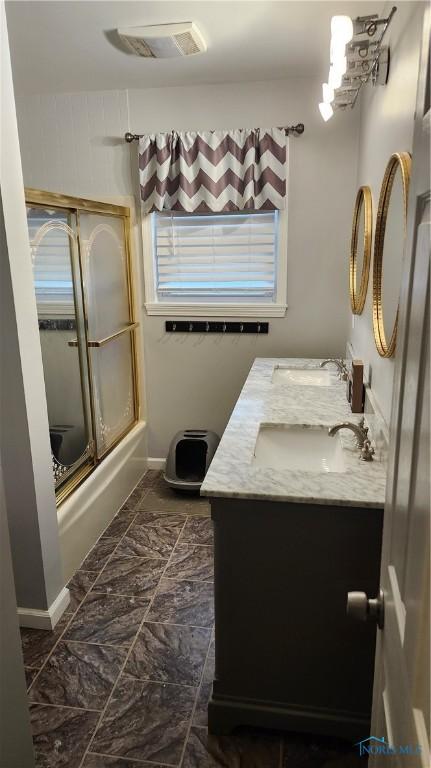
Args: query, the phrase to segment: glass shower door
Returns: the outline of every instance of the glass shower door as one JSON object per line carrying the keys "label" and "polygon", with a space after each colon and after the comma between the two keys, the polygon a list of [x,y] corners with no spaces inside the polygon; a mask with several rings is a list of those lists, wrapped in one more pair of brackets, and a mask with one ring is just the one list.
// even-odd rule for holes
{"label": "glass shower door", "polygon": [[78,211],[82,271],[84,290],[90,369],[92,383],[94,419],[97,457],[100,458],[122,438],[138,418],[137,409],[135,355],[135,330],[138,324],[133,321],[133,313],[128,247],[124,217],[106,214]]}
{"label": "glass shower door", "polygon": [[90,407],[90,396],[85,328],[83,320],[81,281],[78,251],[76,212],[66,209],[29,205],[27,209],[27,217],[43,366],[46,392],[53,471],[57,497],[61,499],[65,484],[80,480],[94,464],[94,443]]}

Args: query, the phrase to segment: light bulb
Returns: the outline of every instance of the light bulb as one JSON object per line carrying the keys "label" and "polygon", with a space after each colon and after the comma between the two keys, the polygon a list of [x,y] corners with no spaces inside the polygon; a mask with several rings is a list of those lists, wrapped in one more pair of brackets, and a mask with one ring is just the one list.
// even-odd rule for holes
{"label": "light bulb", "polygon": [[347,60],[346,56],[344,56],[336,61],[335,66],[336,71],[342,75],[346,74],[347,68]]}
{"label": "light bulb", "polygon": [[331,66],[329,71],[328,82],[329,87],[335,90],[341,86],[342,78],[342,74],[340,70],[333,66]]}
{"label": "light bulb", "polygon": [[345,57],[346,53],[346,47],[344,42],[338,40],[331,37],[330,50],[330,63],[333,64]]}
{"label": "light bulb", "polygon": [[332,17],[331,24],[331,34],[333,38],[345,44],[351,40],[353,36],[353,23],[351,17],[342,15]]}
{"label": "light bulb", "polygon": [[322,85],[323,99],[324,104],[328,104],[333,101],[334,97],[334,90],[327,84],[329,83],[323,83]]}
{"label": "light bulb", "polygon": [[323,102],[319,103],[319,108],[321,115],[325,122],[329,120],[332,117],[333,113],[333,109],[331,105],[327,103]]}

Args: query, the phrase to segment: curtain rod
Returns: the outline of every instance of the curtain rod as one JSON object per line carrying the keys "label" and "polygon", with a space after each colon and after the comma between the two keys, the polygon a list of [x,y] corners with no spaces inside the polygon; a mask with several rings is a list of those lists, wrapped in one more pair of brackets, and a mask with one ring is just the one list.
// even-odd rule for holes
{"label": "curtain rod", "polygon": [[[299,123],[294,126],[283,127],[287,136],[291,133],[295,135],[301,135],[304,133],[305,127],[303,123]],[[134,141],[138,141],[144,134],[133,134],[129,132],[125,132],[124,138],[127,143],[131,143]]]}

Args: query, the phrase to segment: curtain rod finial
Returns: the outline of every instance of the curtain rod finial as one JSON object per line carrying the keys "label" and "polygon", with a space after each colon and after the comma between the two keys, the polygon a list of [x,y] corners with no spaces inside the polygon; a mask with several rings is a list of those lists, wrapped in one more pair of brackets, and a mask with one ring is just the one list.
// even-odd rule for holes
{"label": "curtain rod finial", "polygon": [[126,132],[124,136],[124,138],[127,143],[131,143],[134,141],[135,137],[135,135],[129,132]]}

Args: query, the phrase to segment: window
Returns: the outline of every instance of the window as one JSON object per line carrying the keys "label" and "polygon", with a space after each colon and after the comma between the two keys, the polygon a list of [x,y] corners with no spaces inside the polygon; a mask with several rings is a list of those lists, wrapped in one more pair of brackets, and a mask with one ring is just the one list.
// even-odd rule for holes
{"label": "window", "polygon": [[53,316],[75,317],[73,282],[71,260],[71,244],[75,237],[74,233],[70,227],[68,213],[35,208],[27,208],[27,219],[32,259],[34,283],[38,313],[39,317],[45,317],[49,318]]}
{"label": "window", "polygon": [[286,285],[285,267],[286,257],[285,212],[275,211],[244,211],[222,214],[192,214],[172,212],[153,213],[146,217],[144,224],[145,254],[152,254],[152,258],[145,258],[146,284],[147,288],[146,305],[149,314],[240,315],[283,315],[286,307]]}

